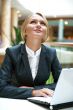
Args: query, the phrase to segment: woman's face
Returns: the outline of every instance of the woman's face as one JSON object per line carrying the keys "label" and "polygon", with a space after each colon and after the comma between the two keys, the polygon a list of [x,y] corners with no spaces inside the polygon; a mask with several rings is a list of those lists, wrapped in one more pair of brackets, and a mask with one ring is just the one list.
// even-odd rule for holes
{"label": "woman's face", "polygon": [[25,27],[25,28],[26,42],[28,40],[32,40],[37,39],[41,41],[41,43],[43,39],[44,40],[47,33],[47,26],[46,22],[42,16],[35,14],[33,16],[29,18],[27,23]]}

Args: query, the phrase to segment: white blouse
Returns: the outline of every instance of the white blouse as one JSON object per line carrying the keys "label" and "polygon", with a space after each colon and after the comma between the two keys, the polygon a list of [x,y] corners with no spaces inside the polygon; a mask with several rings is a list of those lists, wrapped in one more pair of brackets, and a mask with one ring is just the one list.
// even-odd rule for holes
{"label": "white blouse", "polygon": [[41,48],[39,49],[35,52],[29,48],[28,48],[26,44],[26,50],[28,57],[30,67],[33,79],[34,80],[36,76],[38,68],[39,59],[41,50]]}

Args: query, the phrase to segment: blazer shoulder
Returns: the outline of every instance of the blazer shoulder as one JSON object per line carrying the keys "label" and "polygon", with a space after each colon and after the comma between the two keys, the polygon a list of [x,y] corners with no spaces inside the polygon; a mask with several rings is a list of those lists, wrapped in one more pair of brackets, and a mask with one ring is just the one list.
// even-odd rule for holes
{"label": "blazer shoulder", "polygon": [[57,54],[56,49],[53,48],[49,46],[44,45],[45,51],[47,52],[45,52],[47,60],[48,59],[50,59],[48,60],[52,62],[57,56]]}
{"label": "blazer shoulder", "polygon": [[56,51],[56,49],[44,44],[45,45],[43,45],[47,53],[55,53]]}
{"label": "blazer shoulder", "polygon": [[21,48],[23,44],[18,44],[18,45],[11,47],[10,47],[6,49],[6,53],[10,55],[12,54],[13,55],[19,55],[17,54],[21,53]]}

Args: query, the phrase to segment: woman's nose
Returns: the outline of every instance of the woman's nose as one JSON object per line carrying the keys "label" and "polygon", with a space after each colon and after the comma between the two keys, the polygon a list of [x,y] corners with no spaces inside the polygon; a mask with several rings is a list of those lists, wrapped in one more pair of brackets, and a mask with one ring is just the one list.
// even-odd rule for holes
{"label": "woman's nose", "polygon": [[40,22],[37,22],[37,25],[40,25]]}
{"label": "woman's nose", "polygon": [[39,27],[40,29],[41,25],[40,22],[37,22],[37,27]]}

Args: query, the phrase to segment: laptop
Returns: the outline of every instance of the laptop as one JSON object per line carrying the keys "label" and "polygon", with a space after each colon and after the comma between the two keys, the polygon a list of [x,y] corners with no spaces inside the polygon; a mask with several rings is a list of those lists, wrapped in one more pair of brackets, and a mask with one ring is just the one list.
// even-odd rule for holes
{"label": "laptop", "polygon": [[50,109],[51,110],[56,109],[54,110],[59,109],[70,107],[73,107],[73,68],[65,68],[63,69],[62,70],[58,80],[54,93],[53,97],[32,97],[28,98],[28,100],[37,104],[39,104],[49,107]]}

